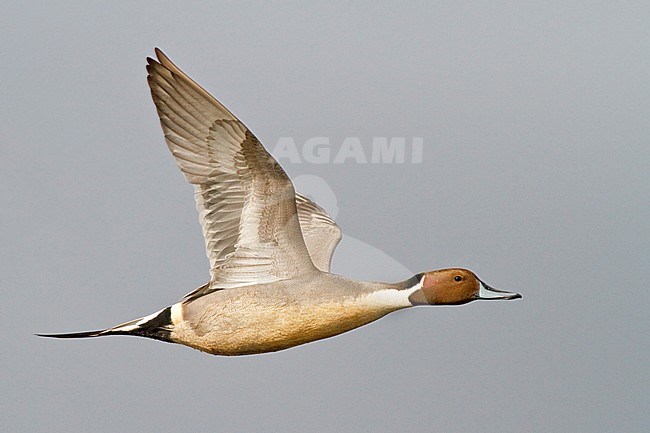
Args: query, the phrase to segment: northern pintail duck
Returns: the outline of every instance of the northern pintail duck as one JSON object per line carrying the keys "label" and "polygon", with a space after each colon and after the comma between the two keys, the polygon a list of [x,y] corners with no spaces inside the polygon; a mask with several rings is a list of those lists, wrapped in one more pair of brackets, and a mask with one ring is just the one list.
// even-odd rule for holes
{"label": "northern pintail duck", "polygon": [[165,54],[156,48],[157,60],[147,58],[148,81],[168,146],[185,178],[195,187],[195,196],[211,268],[211,280],[187,295],[179,302],[150,315],[103,330],[64,334],[38,335],[61,338],[79,338],[112,335],[133,335],[181,344],[215,355],[241,355],[277,351],[343,333],[376,320],[394,311],[418,305],[458,305],[481,299],[500,300],[517,299],[522,295],[491,288],[469,270],[457,268],[420,273],[398,283],[362,282],[329,273],[331,257],[341,237],[341,230],[322,208],[306,197],[296,193],[289,177],[248,128],[218,101],[175,66]]}

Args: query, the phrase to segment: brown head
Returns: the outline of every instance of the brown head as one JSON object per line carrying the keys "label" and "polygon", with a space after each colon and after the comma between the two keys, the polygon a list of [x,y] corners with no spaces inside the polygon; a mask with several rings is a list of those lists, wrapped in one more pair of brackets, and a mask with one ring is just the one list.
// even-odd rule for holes
{"label": "brown head", "polygon": [[413,304],[426,305],[461,305],[476,300],[509,300],[523,297],[518,293],[513,293],[495,289],[482,282],[473,272],[460,268],[451,268],[424,273],[418,275],[420,288],[411,295],[410,299]]}

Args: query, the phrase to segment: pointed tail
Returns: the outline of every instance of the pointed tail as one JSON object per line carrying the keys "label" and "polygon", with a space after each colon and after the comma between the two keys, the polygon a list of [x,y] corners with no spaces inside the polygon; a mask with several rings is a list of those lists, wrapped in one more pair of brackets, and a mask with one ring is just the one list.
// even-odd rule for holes
{"label": "pointed tail", "polygon": [[86,338],[96,337],[110,335],[130,335],[151,338],[169,342],[170,338],[172,324],[171,315],[171,306],[150,315],[121,324],[114,327],[101,330],[70,333],[52,334],[44,334],[38,333],[34,335],[42,337],[65,339]]}
{"label": "pointed tail", "polygon": [[63,339],[76,338],[81,338],[96,337],[110,334],[110,329],[105,329],[103,330],[91,331],[70,333],[54,334],[46,334],[36,333],[35,335],[40,337],[57,338]]}

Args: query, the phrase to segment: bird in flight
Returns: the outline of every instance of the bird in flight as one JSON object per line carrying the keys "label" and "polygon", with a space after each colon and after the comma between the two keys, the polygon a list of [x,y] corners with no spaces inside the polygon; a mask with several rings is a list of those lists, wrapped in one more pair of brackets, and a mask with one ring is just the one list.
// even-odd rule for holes
{"label": "bird in flight", "polygon": [[195,197],[210,265],[210,281],[188,294],[178,302],[152,314],[104,330],[59,334],[36,334],[40,336],[60,338],[81,338],[114,335],[140,336],[188,346],[214,355],[244,355],[277,351],[340,334],[374,321],[394,311],[420,305],[461,305],[477,300],[509,300],[521,298],[520,294],[494,289],[483,282],[471,271],[460,268],[441,269],[417,274],[401,282],[389,283],[355,281],[329,272],[332,255],[341,238],[341,230],[323,208],[294,190],[293,184],[283,169],[245,125],[217,100],[174,65],[162,51],[155,49],[157,59],[147,58],[148,82],[168,147],[185,177],[195,187]]}

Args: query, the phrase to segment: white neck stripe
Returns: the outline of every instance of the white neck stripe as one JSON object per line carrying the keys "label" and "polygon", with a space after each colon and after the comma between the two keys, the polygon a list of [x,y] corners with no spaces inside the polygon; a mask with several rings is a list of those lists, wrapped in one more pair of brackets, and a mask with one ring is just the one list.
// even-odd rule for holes
{"label": "white neck stripe", "polygon": [[364,299],[364,301],[374,305],[401,308],[409,307],[414,305],[409,299],[411,295],[423,287],[424,275],[417,284],[410,288],[401,290],[397,289],[384,289],[368,294]]}

